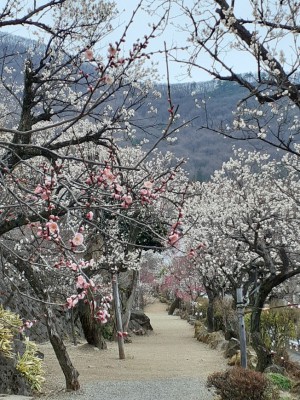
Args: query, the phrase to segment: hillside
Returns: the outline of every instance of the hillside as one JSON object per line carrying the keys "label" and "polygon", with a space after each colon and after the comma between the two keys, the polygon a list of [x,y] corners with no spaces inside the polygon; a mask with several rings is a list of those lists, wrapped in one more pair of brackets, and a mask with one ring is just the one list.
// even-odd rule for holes
{"label": "hillside", "polygon": [[[178,123],[184,121],[192,121],[187,128],[181,129],[177,136],[177,141],[173,143],[162,143],[162,149],[171,151],[179,157],[187,159],[186,168],[190,173],[191,179],[196,180],[207,180],[216,169],[220,168],[223,162],[229,159],[232,153],[232,147],[235,143],[240,147],[251,146],[245,142],[236,142],[222,137],[206,129],[200,129],[201,126],[206,124],[206,117],[208,117],[209,125],[217,126],[221,123],[232,118],[232,112],[243,95],[243,89],[231,82],[224,82],[211,81],[207,82],[171,84],[171,92],[172,100],[181,117]],[[9,62],[9,66],[15,69],[13,78],[15,83],[21,82],[23,65],[26,57],[26,46],[34,47],[34,42],[16,36],[1,34],[0,39],[0,59],[6,58]],[[137,111],[136,118],[146,124],[153,125],[153,129],[147,129],[153,134],[149,138],[151,144],[164,128],[168,117],[168,101],[167,86],[159,84],[156,88],[162,93],[161,98],[153,100],[149,99],[157,110],[156,114],[149,116],[147,103]],[[139,142],[140,138],[144,136],[144,132],[139,132],[135,142]],[[203,106],[199,109],[195,104],[195,99]],[[207,108],[207,114],[205,113],[203,100]]]}
{"label": "hillside", "polygon": [[[188,159],[186,166],[191,175],[191,178],[197,180],[207,180],[216,169],[220,168],[223,162],[228,160],[232,154],[232,146],[237,143],[231,140],[225,138],[207,129],[201,127],[207,125],[206,116],[210,125],[217,126],[225,121],[230,121],[232,118],[232,112],[241,98],[242,94],[242,90],[236,85],[232,83],[225,83],[220,84],[214,81],[206,82],[171,85],[171,91],[173,104],[178,107],[178,111],[182,119],[193,122],[188,127],[181,130],[177,135],[178,140],[174,143],[169,145],[171,151],[175,153],[178,157],[183,157]],[[157,108],[163,113],[167,113],[167,96],[163,95],[158,104]],[[202,107],[198,109],[195,104],[195,98]],[[204,111],[204,107],[207,107],[207,115]],[[164,89],[161,85],[160,90],[164,93]],[[247,146],[246,142],[238,145]]]}

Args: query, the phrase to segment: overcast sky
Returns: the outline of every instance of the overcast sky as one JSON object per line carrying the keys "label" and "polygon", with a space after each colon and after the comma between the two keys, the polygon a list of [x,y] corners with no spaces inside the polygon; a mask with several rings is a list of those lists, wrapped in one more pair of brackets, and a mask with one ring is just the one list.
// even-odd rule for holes
{"label": "overcast sky", "polygon": [[[164,41],[170,47],[176,45],[180,47],[187,45],[186,34],[181,32],[170,23],[161,35],[153,40],[148,50],[155,51],[164,49]],[[114,0],[120,13],[116,19],[114,24],[120,27],[114,31],[107,41],[113,41],[118,40],[121,34],[129,20],[133,12],[140,0]],[[124,52],[126,53],[136,39],[143,37],[145,33],[149,33],[150,29],[148,25],[151,20],[149,16],[144,12],[140,10],[137,15],[132,26],[127,35],[127,41],[124,45]],[[172,83],[180,82],[193,81],[197,82],[211,80],[210,76],[198,69],[194,71],[191,77],[187,76],[185,68],[170,60],[169,66],[170,72],[170,79]],[[233,66],[237,67],[238,72],[249,72],[254,69],[255,65],[252,65],[238,54],[230,53],[230,61]],[[161,81],[165,83],[166,71],[166,63],[163,55],[152,56],[152,60],[158,63],[158,69],[161,76]],[[18,35],[30,37],[30,35],[26,29],[18,26],[13,26],[8,31]],[[175,24],[177,15],[174,13],[171,18]],[[204,57],[201,62],[208,62],[208,59]],[[180,24],[185,21],[180,16]],[[33,0],[28,0],[29,5]],[[191,2],[194,0],[185,0]],[[31,38],[34,39],[33,35]]]}
{"label": "overcast sky", "polygon": [[[160,37],[156,38],[152,43],[151,50],[163,49],[165,41],[170,48],[172,46],[183,47],[187,46],[186,34],[173,25],[184,24],[184,17],[181,15],[178,19],[178,13],[174,11],[171,17],[171,22]],[[179,64],[170,60],[169,66],[170,74],[170,78],[172,83],[189,81],[193,81],[197,82],[210,80],[211,76],[199,69],[194,70],[191,77],[188,76],[186,72],[186,68]],[[147,30],[148,29],[147,24],[150,20],[148,15],[144,11],[139,11],[139,15],[135,18],[133,26],[128,35],[128,43],[132,43],[137,37],[142,37]],[[128,21],[133,11],[138,4],[140,0],[114,0],[120,13],[118,20],[120,26],[124,27],[126,21]],[[255,70],[255,63],[243,56],[243,57],[237,52],[232,51],[229,56],[231,65],[235,67],[239,73],[251,72]],[[158,67],[163,80],[165,79],[166,71],[166,64],[163,55],[153,57],[153,59],[159,63]],[[243,4],[238,12],[247,13],[247,5],[243,0]],[[208,62],[208,56],[206,59],[202,59],[203,63]],[[186,0],[186,2],[192,4],[193,0]]]}

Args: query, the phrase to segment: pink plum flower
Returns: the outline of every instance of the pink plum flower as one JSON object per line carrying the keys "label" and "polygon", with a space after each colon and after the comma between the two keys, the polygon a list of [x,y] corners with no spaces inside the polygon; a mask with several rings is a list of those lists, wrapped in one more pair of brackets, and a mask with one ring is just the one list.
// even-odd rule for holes
{"label": "pink plum flower", "polygon": [[176,233],[174,233],[168,237],[168,241],[170,245],[173,245],[178,241],[179,237],[178,233],[174,232]]}
{"label": "pink plum flower", "polygon": [[103,174],[106,180],[112,183],[115,179],[115,176],[114,175],[109,168],[106,168],[103,170]]}
{"label": "pink plum flower", "polygon": [[53,221],[50,221],[46,223],[46,226],[51,234],[59,233],[59,228],[57,223]]}
{"label": "pink plum flower", "polygon": [[114,47],[110,45],[110,46],[108,50],[109,56],[113,57],[115,56],[117,51]]}
{"label": "pink plum flower", "polygon": [[72,244],[75,246],[79,246],[83,244],[84,238],[82,234],[78,232],[77,232],[72,240]]}
{"label": "pink plum flower", "polygon": [[116,184],[115,187],[115,191],[118,192],[122,192],[123,190],[122,186],[120,184]]}
{"label": "pink plum flower", "polygon": [[104,82],[109,85],[113,84],[114,82],[114,78],[110,75],[105,75],[103,78]]}
{"label": "pink plum flower", "polygon": [[140,193],[142,196],[147,196],[149,193],[150,192],[146,189],[142,189],[141,188]]}
{"label": "pink plum flower", "polygon": [[93,216],[94,216],[92,211],[91,211],[86,214],[86,218],[91,221],[92,219],[93,221]]}
{"label": "pink plum flower", "polygon": [[34,194],[40,194],[43,192],[43,188],[39,185],[41,184],[38,184],[34,191]]}
{"label": "pink plum flower", "polygon": [[71,296],[66,299],[67,303],[66,305],[68,309],[75,307],[75,306],[78,302],[78,296],[74,295]]}
{"label": "pink plum flower", "polygon": [[86,49],[85,54],[86,59],[90,61],[93,61],[94,59],[94,55],[92,50],[90,49]]}
{"label": "pink plum flower", "polygon": [[153,182],[149,181],[145,181],[147,182],[144,182],[144,187],[147,189],[151,189],[153,186]]}
{"label": "pink plum flower", "polygon": [[88,282],[86,280],[82,275],[79,275],[77,278],[76,287],[82,289],[86,289],[90,286]]}
{"label": "pink plum flower", "polygon": [[131,205],[133,201],[132,198],[132,196],[130,195],[124,195],[122,198],[122,199],[126,204],[127,205]]}
{"label": "pink plum flower", "polygon": [[189,254],[188,252],[188,257],[191,258],[195,257],[196,255],[196,253],[194,249],[190,249]]}

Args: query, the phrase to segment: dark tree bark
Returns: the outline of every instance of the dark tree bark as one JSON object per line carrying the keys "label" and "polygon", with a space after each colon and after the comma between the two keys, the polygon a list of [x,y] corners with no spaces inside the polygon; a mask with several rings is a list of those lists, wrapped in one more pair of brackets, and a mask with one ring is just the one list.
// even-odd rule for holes
{"label": "dark tree bark", "polygon": [[107,345],[103,337],[102,332],[102,326],[100,322],[95,319],[89,303],[84,301],[80,299],[78,308],[79,318],[81,323],[85,338],[88,344],[92,345],[100,349],[107,349]]}
{"label": "dark tree bark", "polygon": [[46,317],[46,324],[50,342],[54,350],[59,363],[63,372],[65,376],[66,384],[66,389],[69,391],[75,391],[80,389],[80,385],[78,379],[79,373],[74,367],[70,359],[65,346],[61,338],[56,329],[55,320],[51,307],[45,305]]}
{"label": "dark tree bark", "polygon": [[208,303],[206,320],[207,328],[208,332],[213,332],[215,328],[214,317],[214,303],[217,297],[216,296],[213,291],[208,288],[206,288],[206,292],[208,297]]}
{"label": "dark tree bark", "polygon": [[46,325],[50,341],[65,377],[66,381],[66,389],[72,391],[78,390],[80,386],[78,379],[79,374],[73,365],[69,356],[66,348],[60,336],[57,331],[55,321],[55,316],[51,305],[49,296],[44,291],[43,282],[28,262],[14,256],[9,251],[2,250],[2,253],[6,260],[14,265],[19,272],[24,273],[27,280],[37,297],[44,304],[43,308],[46,316]]}
{"label": "dark tree bark", "polygon": [[175,309],[180,308],[181,303],[181,299],[178,297],[177,296],[170,306],[170,308],[168,312],[168,315],[173,315],[173,314],[175,310]]}
{"label": "dark tree bark", "polygon": [[261,309],[262,309],[266,299],[266,295],[258,294],[255,306],[252,312],[251,317],[250,331],[252,343],[252,345],[257,355],[257,363],[256,370],[262,372],[269,366],[272,364],[272,360],[270,352],[270,349],[267,349],[262,339],[261,332],[261,320],[260,322],[261,314]]}
{"label": "dark tree bark", "polygon": [[122,318],[123,326],[123,332],[127,332],[132,310],[134,300],[137,286],[138,278],[138,271],[133,271],[133,274],[131,284],[128,290],[129,297],[127,297],[125,304],[124,306],[123,304],[123,314]]}

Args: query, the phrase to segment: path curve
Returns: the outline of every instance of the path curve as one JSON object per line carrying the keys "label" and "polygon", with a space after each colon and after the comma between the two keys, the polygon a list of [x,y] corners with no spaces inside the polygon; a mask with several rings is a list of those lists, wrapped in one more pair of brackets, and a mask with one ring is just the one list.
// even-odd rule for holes
{"label": "path curve", "polygon": [[107,351],[98,351],[84,343],[76,347],[68,346],[69,355],[80,373],[80,381],[82,388],[77,394],[69,394],[63,393],[64,381],[57,362],[49,344],[41,346],[41,351],[45,352],[46,373],[48,383],[46,387],[48,394],[43,398],[52,399],[71,399],[78,398],[86,400],[108,399],[113,400],[152,400],[156,399],[163,400],[210,400],[214,398],[204,385],[209,374],[226,368],[226,361],[219,352],[211,349],[206,345],[197,341],[193,337],[193,327],[183,320],[176,316],[169,316],[166,312],[166,305],[162,303],[155,303],[147,307],[146,312],[155,331],[147,336],[133,336],[132,343],[125,346],[126,360],[119,360],[117,347],[116,343],[109,343]]}

